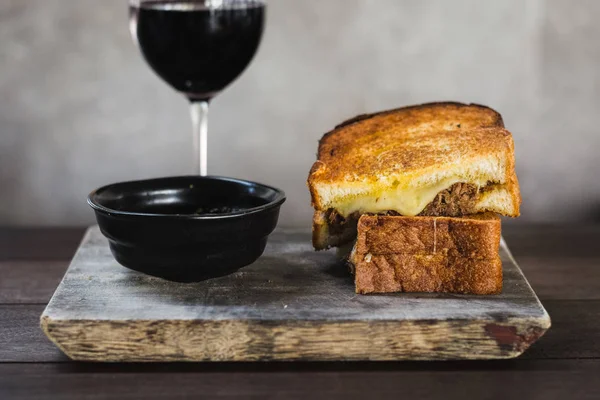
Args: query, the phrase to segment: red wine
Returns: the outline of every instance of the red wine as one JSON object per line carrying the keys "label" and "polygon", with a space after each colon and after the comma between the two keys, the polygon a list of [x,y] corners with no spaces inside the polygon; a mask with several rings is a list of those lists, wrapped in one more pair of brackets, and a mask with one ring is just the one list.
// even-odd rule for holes
{"label": "red wine", "polygon": [[185,94],[191,100],[208,100],[224,88],[242,73],[252,59],[258,47],[262,34],[264,22],[265,6],[260,0],[240,0],[230,3],[224,3],[221,7],[211,8],[202,1],[156,1],[144,2],[138,7],[130,7],[131,25],[132,33],[147,62],[158,75],[177,90]]}

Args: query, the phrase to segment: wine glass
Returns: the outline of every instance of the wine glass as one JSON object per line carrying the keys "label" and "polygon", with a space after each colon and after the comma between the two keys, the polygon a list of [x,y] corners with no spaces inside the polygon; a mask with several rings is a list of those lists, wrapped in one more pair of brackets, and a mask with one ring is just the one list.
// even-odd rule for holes
{"label": "wine glass", "polygon": [[263,31],[266,4],[263,0],[130,0],[130,30],[133,38],[150,67],[165,81],[189,99],[194,135],[194,149],[198,173],[202,176],[207,175],[207,122],[209,101],[242,73],[252,59],[259,45]]}

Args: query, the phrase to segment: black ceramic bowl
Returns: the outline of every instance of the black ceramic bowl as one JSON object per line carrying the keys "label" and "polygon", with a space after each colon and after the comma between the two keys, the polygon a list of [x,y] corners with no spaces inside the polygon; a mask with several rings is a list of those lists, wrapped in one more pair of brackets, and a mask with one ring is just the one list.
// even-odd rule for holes
{"label": "black ceramic bowl", "polygon": [[117,261],[125,267],[152,275],[179,282],[192,282],[227,274],[253,262],[263,253],[269,235],[277,224],[281,204],[286,200],[283,191],[264,185],[248,181],[221,177],[184,176],[117,183],[99,188],[89,195],[88,202],[95,212],[97,221],[103,234],[108,238],[111,251]]}

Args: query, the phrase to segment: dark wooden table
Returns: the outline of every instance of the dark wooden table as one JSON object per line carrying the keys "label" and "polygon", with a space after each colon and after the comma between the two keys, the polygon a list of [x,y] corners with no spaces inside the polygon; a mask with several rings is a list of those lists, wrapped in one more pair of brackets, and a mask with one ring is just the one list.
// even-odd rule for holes
{"label": "dark wooden table", "polygon": [[87,398],[174,398],[202,396],[228,398],[344,398],[380,398],[509,399],[515,398],[540,399],[600,399],[600,226],[511,225],[504,228],[504,235],[518,262],[552,318],[552,329],[520,359],[502,361],[468,362],[308,363],[228,364],[101,364],[71,362],[47,340],[39,328],[39,317],[64,273],[83,233],[83,228],[37,229],[0,229],[0,399],[25,398],[37,399],[54,398],[82,399]]}

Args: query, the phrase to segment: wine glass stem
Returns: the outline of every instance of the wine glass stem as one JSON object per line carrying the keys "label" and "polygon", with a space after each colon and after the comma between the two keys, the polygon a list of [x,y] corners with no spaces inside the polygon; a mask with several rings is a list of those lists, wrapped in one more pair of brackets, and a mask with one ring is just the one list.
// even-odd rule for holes
{"label": "wine glass stem", "polygon": [[190,101],[190,108],[193,130],[193,138],[196,169],[200,176],[207,176],[207,144],[208,140],[207,135],[208,113],[208,101]]}

